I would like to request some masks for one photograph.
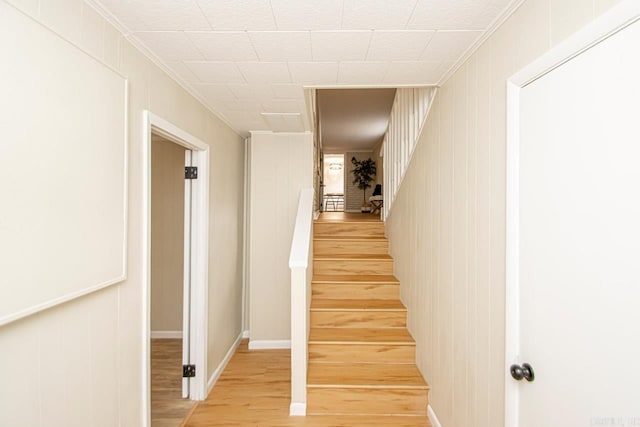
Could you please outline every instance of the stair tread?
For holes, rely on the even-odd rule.
[[[420,389],[429,390],[428,386],[417,367],[412,364],[387,364],[327,363],[317,364],[309,363],[307,386],[311,388],[317,387],[358,388],[401,389]]]
[[[311,303],[311,310],[320,311],[324,310],[329,311],[347,310],[348,311],[406,311],[406,308],[399,299],[394,299],[318,299],[314,298]]]
[[[314,260],[378,260],[391,261],[392,257],[387,254],[337,254],[335,255],[314,255]]]
[[[354,223],[352,222],[382,223],[382,220],[377,216],[369,216],[360,214],[338,213],[333,214],[330,212],[323,212],[314,222],[335,222]]]
[[[350,283],[373,284],[399,284],[399,280],[393,275],[362,275],[346,274],[324,275],[315,274],[312,279],[312,283]]]
[[[381,242],[388,241],[386,237],[379,235],[373,235],[375,236],[367,235],[358,236],[338,235],[326,235],[322,234],[314,237],[314,240],[323,241],[330,241],[334,240],[343,241],[364,241],[368,242],[375,241],[383,241]]]
[[[405,328],[311,328],[309,338],[309,344],[320,343],[346,344],[350,343],[359,344],[385,344],[408,345],[415,345],[415,341]]]

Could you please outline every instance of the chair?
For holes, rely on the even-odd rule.
[[[373,208],[371,212],[372,213],[380,212],[383,205],[382,187],[381,184],[377,184],[375,187],[371,197],[369,197],[369,202],[372,204]]]
[[[339,211],[342,204],[342,210],[344,210],[344,194],[340,193],[327,193],[324,195],[325,207],[325,211],[328,211],[329,205],[332,205],[332,211]]]

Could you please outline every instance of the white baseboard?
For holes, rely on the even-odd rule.
[[[151,339],[180,339],[184,336],[183,335],[182,331],[151,331],[150,334]]]
[[[439,421],[431,405],[428,405],[428,417],[433,427],[442,427],[442,425]]]
[[[230,348],[221,362],[212,374],[208,381],[207,386],[207,395],[209,394],[217,381],[229,362],[239,345],[243,335],[242,332],[236,339]]]
[[[249,350],[270,349],[291,349],[291,340],[250,340],[248,346]]]
[[[250,331],[248,330],[246,330],[242,332],[242,337],[243,339],[250,338]]]
[[[290,416],[306,416],[306,403],[291,402],[290,407]]]

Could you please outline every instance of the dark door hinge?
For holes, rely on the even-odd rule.
[[[195,377],[196,373],[196,366],[194,365],[183,365],[183,378],[188,378]]]
[[[188,166],[186,167],[185,168],[185,179],[197,179],[198,175],[198,171],[197,167]]]

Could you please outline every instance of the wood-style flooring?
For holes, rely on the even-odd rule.
[[[182,374],[182,339],[151,339],[151,421],[152,427],[178,427],[188,414],[194,403],[193,401],[181,398]]]
[[[289,417],[290,393],[290,350],[255,350],[249,351],[247,347],[248,341],[244,340],[206,400],[198,403],[182,426],[189,427],[232,426],[255,426],[268,427],[291,426],[334,426],[338,427],[363,426],[431,427],[427,417],[409,416],[319,416]]]
[[[352,221],[361,222],[365,221],[380,222],[380,214],[361,213],[341,212],[322,212],[319,216],[319,221]]]

